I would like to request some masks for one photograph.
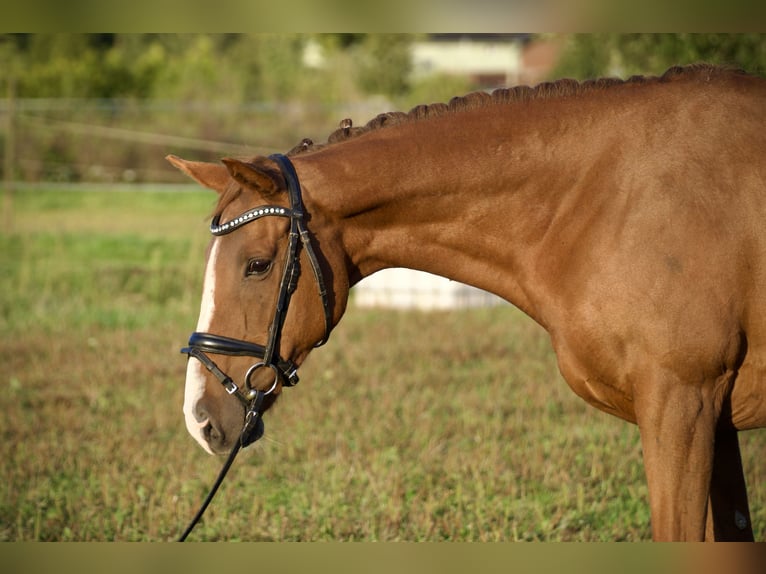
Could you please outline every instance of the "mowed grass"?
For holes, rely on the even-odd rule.
[[[490,541],[535,540],[555,541],[646,540],[650,538],[648,503],[637,428],[586,406],[561,379],[545,332],[518,311],[509,307],[448,312],[400,312],[351,308],[326,346],[315,351],[301,370],[302,384],[287,391],[266,418],[266,437],[242,453],[191,540],[305,541],[326,540]],[[207,192],[100,192],[27,190],[16,195],[13,233],[0,234],[0,403],[1,409],[0,540],[161,541],[176,539],[198,507],[224,461],[204,453],[186,433],[181,412],[185,359],[178,351],[197,322],[208,213],[214,200]],[[740,435],[757,540],[766,538],[766,432]]]

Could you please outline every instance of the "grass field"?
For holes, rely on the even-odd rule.
[[[326,346],[314,353],[301,370],[302,384],[288,391],[266,418],[266,438],[242,453],[204,519],[189,539],[262,541],[368,540],[451,541],[540,540],[552,541],[647,540],[651,535],[638,429],[584,405],[561,380],[545,332],[511,306],[471,311],[416,313],[350,309]],[[14,231],[0,234],[0,421],[2,466],[0,473],[0,540],[159,541],[176,539],[193,515],[223,462],[204,453],[186,433],[181,412],[185,359],[178,351],[197,322],[206,229],[205,219],[214,198],[204,192],[88,192],[57,190],[20,191],[14,202]],[[757,540],[766,539],[766,431],[741,434]]]

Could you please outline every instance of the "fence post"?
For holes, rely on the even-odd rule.
[[[16,81],[14,74],[12,72],[7,79],[7,105],[6,128],[4,152],[3,220],[3,231],[9,234],[13,232],[13,226],[14,222],[13,213],[13,209],[15,186],[15,115]]]

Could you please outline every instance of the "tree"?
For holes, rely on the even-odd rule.
[[[141,57],[144,45],[140,49],[126,50],[125,35],[111,34],[1,34],[0,45],[14,49],[16,62],[19,68],[18,93],[20,97],[110,98],[115,97],[148,97],[157,70],[163,62],[155,60],[152,66],[147,66],[147,61]],[[126,44],[136,47],[136,42]]]
[[[567,39],[566,48],[554,72],[555,77],[567,76],[583,79],[599,76],[614,75],[625,77],[635,74],[660,74],[671,66],[703,62],[743,68],[751,73],[766,74],[766,34],[643,34],[576,34]]]
[[[357,79],[361,88],[368,93],[392,96],[399,96],[405,93],[409,87],[409,77],[412,66],[410,52],[412,37],[405,34],[368,34],[358,47],[359,55],[357,70]]]

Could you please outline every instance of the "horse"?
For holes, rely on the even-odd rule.
[[[269,409],[284,388],[297,382],[297,369],[314,347],[325,341],[346,310],[351,286],[382,268],[405,267],[430,272],[492,292],[516,306],[547,330],[562,377],[575,393],[592,406],[638,426],[649,496],[653,540],[754,540],[737,433],[766,425],[766,80],[735,69],[699,64],[672,68],[657,76],[553,82],[469,94],[449,101],[380,115],[358,128],[345,119],[323,144],[305,140],[284,155],[231,158],[212,163],[166,157],[174,166],[218,195],[206,257],[200,316],[188,348],[184,416],[189,433],[210,453],[224,453],[239,439],[246,445],[262,435],[262,423],[250,424],[251,436],[243,441],[239,430]]]

